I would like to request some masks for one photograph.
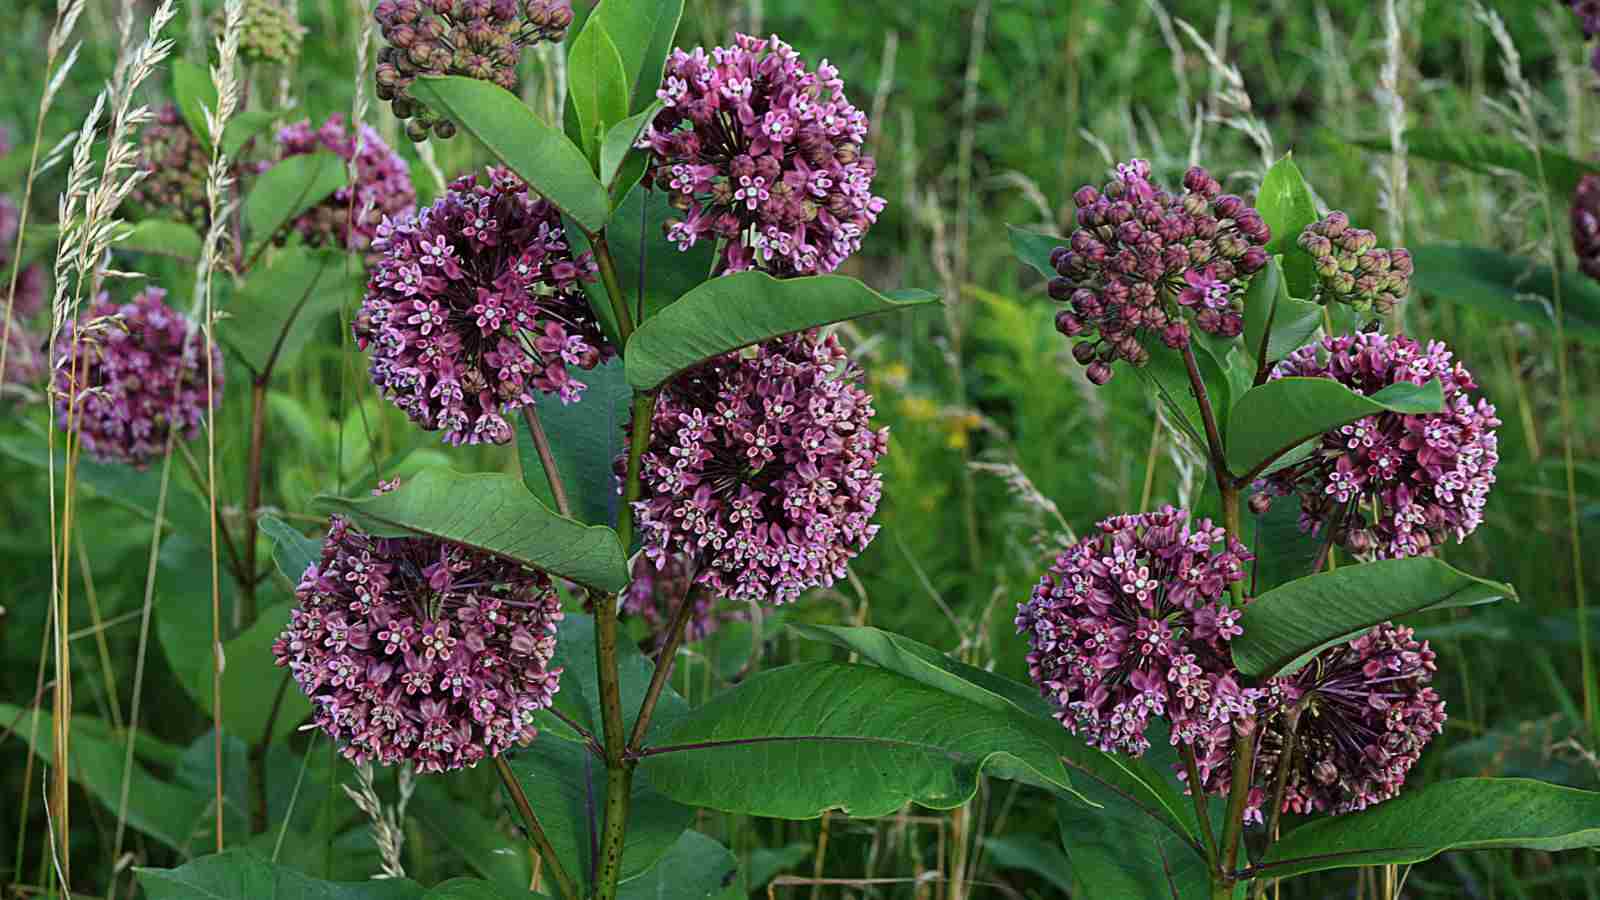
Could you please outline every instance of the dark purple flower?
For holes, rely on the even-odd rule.
[[[630,586],[620,597],[620,613],[624,618],[637,617],[650,628],[650,636],[643,642],[646,650],[657,651],[665,641],[667,628],[686,592],[694,590],[692,611],[684,631],[684,642],[692,642],[707,638],[727,622],[745,618],[749,614],[741,608],[719,609],[719,601],[703,588],[692,584],[692,572],[686,559],[680,555],[666,556],[665,565],[658,570],[653,561],[642,555],[635,560]]]
[[[406,216],[414,210],[416,198],[406,161],[391,150],[374,129],[364,124],[359,127],[359,157],[356,136],[348,133],[343,115],[335,114],[314,131],[306,119],[282,129],[277,134],[279,160],[323,150],[332,152],[347,163],[355,158],[356,180],[353,209],[351,186],[345,185],[295,219],[289,227],[298,232],[309,246],[318,246],[330,243],[348,250],[367,250],[384,219]]]
[[[1037,584],[1029,601],[1020,605],[1015,625],[1029,638],[1029,672],[1067,729],[1103,751],[1141,755],[1150,745],[1145,735],[1150,717],[1165,717],[1172,723],[1171,742],[1189,742],[1252,711],[1255,695],[1238,684],[1227,646],[1241,631],[1237,623],[1241,613],[1221,602],[1228,585],[1244,578],[1243,563],[1254,557],[1237,541],[1218,551],[1225,532],[1207,519],[1191,524],[1188,512],[1167,507],[1159,512],[1111,517],[1099,523],[1100,535],[1078,541],[1062,552]]]
[[[64,324],[52,350],[53,386],[58,426],[69,428],[69,412],[85,449],[97,460],[126,462],[140,467],[165,453],[169,433],[177,427],[179,439],[192,439],[198,431],[208,405],[207,370],[203,337],[186,317],[164,305],[165,291],[152,286],[124,305],[115,304],[104,295],[76,320]],[[210,406],[221,405],[224,369],[220,353],[212,346]]]
[[[1592,279],[1600,280],[1600,176],[1586,175],[1581,180],[1574,197],[1571,209],[1571,234],[1579,268]]]
[[[1269,496],[1299,496],[1302,529],[1314,533],[1332,527],[1334,540],[1362,559],[1426,555],[1433,546],[1452,538],[1460,542],[1479,525],[1498,461],[1495,406],[1468,393],[1478,387],[1442,342],[1431,342],[1425,347],[1408,337],[1371,333],[1329,338],[1294,351],[1273,369],[1272,379],[1292,376],[1333,379],[1366,396],[1394,384],[1440,381],[1445,403],[1443,413],[1412,415],[1382,412],[1326,432],[1311,455],[1257,482],[1256,489]]]
[[[1056,315],[1056,328],[1065,336],[1079,340],[1072,353],[1094,384],[1104,384],[1112,375],[1111,364],[1120,359],[1140,367],[1148,360],[1147,340],[1157,338],[1174,350],[1189,345],[1191,325],[1212,334],[1231,338],[1243,332],[1242,302],[1248,279],[1265,264],[1269,229],[1259,214],[1237,196],[1222,194],[1219,183],[1200,167],[1192,167],[1185,176],[1183,194],[1173,194],[1151,182],[1148,162],[1136,159],[1116,166],[1114,177],[1101,189],[1086,185],[1074,194],[1078,223],[1067,244],[1054,250],[1050,260],[1058,275],[1048,284],[1051,297],[1070,304]]]
[[[645,555],[660,569],[675,555],[685,556],[696,572],[695,582],[714,597],[787,603],[811,587],[829,585],[845,575],[847,563],[870,543],[879,528],[871,522],[881,494],[881,477],[874,469],[887,448],[888,429],[872,430],[872,397],[860,386],[861,374],[835,338],[811,332],[780,337],[745,352],[729,353],[682,374],[661,392],[654,415],[651,442],[641,464],[642,499],[636,506]]]
[[[448,444],[508,443],[515,432],[503,414],[532,403],[534,390],[559,395],[564,403],[575,402],[586,385],[569,375],[568,366],[589,370],[613,353],[589,307],[581,282],[593,279],[596,268],[590,253],[573,254],[557,210],[506,169],[489,169],[487,186],[471,174],[457,179],[433,205],[414,216],[380,224],[373,247],[376,256],[364,301],[352,327],[361,348],[372,352],[370,371],[374,383],[418,424],[429,430],[442,430]]]
[[[459,769],[533,741],[535,713],[552,705],[562,670],[550,667],[562,614],[558,597],[547,575],[467,547],[429,538],[374,538],[334,515],[319,561],[307,568],[296,590],[297,605],[284,632],[272,646],[276,663],[287,668],[313,705],[314,721],[336,742],[344,756],[355,762],[414,763],[420,773]]]
[[[1595,37],[1600,31],[1600,0],[1569,0],[1572,11],[1579,17],[1582,30],[1586,39]]]
[[[145,174],[134,186],[128,197],[129,206],[137,217],[167,219],[185,223],[203,232],[208,226],[210,217],[206,188],[210,154],[198,136],[193,133],[176,105],[168,104],[159,110],[154,121],[146,125],[141,132],[137,168]]]
[[[1306,227],[1298,237],[1298,245],[1315,259],[1318,282],[1315,300],[1321,303],[1338,302],[1364,313],[1370,311],[1383,315],[1389,314],[1408,292],[1413,266],[1409,251],[1399,248],[1391,250],[1377,247],[1375,234],[1367,230],[1351,227],[1348,218],[1343,212],[1336,211]]]
[[[670,192],[674,206],[687,212],[685,219],[669,221],[666,236],[684,251],[701,240],[725,240],[722,262],[725,273],[757,268],[781,277],[832,272],[860,248],[863,237],[886,203],[870,192],[876,161],[862,153],[869,125],[866,115],[847,101],[838,70],[825,60],[810,73],[792,48],[775,36],[767,40],[736,34],[734,47],[672,52],[658,96],[665,106],[642,135],[639,145],[652,151],[647,183]]]

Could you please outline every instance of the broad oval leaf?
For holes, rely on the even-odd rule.
[[[619,50],[604,25],[603,16],[591,15],[572,43],[568,59],[568,88],[574,111],[578,117],[585,152],[598,167],[602,139],[611,126],[628,117],[628,79]]]
[[[664,63],[671,50],[684,7],[684,0],[607,0],[591,13],[590,20],[601,20],[618,50],[630,89],[628,112],[637,112],[650,104],[661,85]]]
[[[625,357],[629,383],[637,390],[651,390],[684,370],[718,355],[789,333],[883,312],[904,310],[939,301],[936,295],[918,290],[881,294],[854,279],[834,274],[781,280],[761,272],[747,271],[712,279],[689,292],[640,326],[626,344]]]
[[[1329,430],[1370,415],[1386,412],[1409,414],[1439,413],[1443,406],[1442,388],[1436,379],[1419,386],[1408,382],[1394,384],[1368,397],[1357,393],[1329,378],[1288,377],[1270,381],[1250,389],[1235,404],[1226,427],[1226,456],[1230,470],[1241,475],[1252,473],[1303,442]]]
[[[245,201],[243,213],[252,252],[276,236],[283,227],[301,213],[330,196],[345,184],[347,173],[345,162],[329,150],[284,158],[254,180]]]
[[[265,268],[254,270],[224,306],[227,316],[220,324],[219,335],[259,377],[292,365],[326,316],[359,298],[365,283],[365,270],[353,256],[328,250],[316,250],[295,246],[275,253]]]
[[[280,689],[283,695],[279,710],[272,722],[272,740],[288,737],[312,712],[309,700],[289,679],[288,670],[275,665],[270,649],[287,626],[293,603],[279,602],[262,610],[254,623],[223,643],[222,718],[225,732],[248,742],[260,741]],[[212,657],[210,653],[211,613],[207,596],[192,589],[182,594],[168,594],[174,601],[162,604],[156,612],[156,635],[177,682],[201,711],[213,709]],[[205,588],[209,591],[209,578],[205,578]]]
[[[620,205],[642,175],[647,164],[646,152],[634,146],[645,127],[661,108],[660,101],[655,101],[643,111],[616,123],[609,128],[600,147],[599,158],[599,177],[616,204]],[[624,168],[625,160],[633,163]],[[623,218],[622,225],[628,224]]]
[[[671,207],[668,193],[635,184],[623,198],[607,226],[607,242],[617,270],[619,284],[629,308],[642,313],[637,324],[641,324],[706,281],[716,258],[716,242],[700,241],[687,250],[680,251],[675,244],[665,238],[666,222],[683,214]],[[616,330],[611,307],[603,286],[597,281],[584,282],[592,309],[610,337]],[[568,227],[566,235],[577,253],[591,248],[589,241],[577,228]]]
[[[588,385],[580,402],[565,404],[553,395],[539,391],[535,397],[535,409],[540,426],[544,432],[571,508],[571,517],[589,524],[609,525],[615,522],[621,501],[619,481],[613,464],[625,450],[632,395],[621,359],[613,359],[587,372],[573,373]],[[518,450],[525,486],[551,509],[558,509],[542,461],[533,442],[526,415],[518,425]]]
[[[190,226],[179,222],[157,219],[146,219],[131,224],[114,240],[115,250],[162,256],[193,262],[199,258],[202,248],[201,236]]]
[[[545,895],[534,893],[530,891],[512,888],[485,880],[465,877],[457,877],[441,883],[427,890],[422,900],[546,900]]]
[[[1050,264],[1050,257],[1055,248],[1067,245],[1066,239],[1050,234],[1008,225],[1007,229],[1011,246],[1014,254],[1048,280],[1058,277],[1058,273]]]
[[[1475,308],[1509,320],[1527,323],[1554,332],[1556,323],[1553,272],[1548,265],[1489,248],[1452,244],[1420,246],[1413,251],[1415,270],[1411,283],[1416,292]],[[1578,272],[1562,272],[1559,282],[1566,336],[1600,344],[1600,285]]]
[[[1256,372],[1263,370],[1309,340],[1323,323],[1322,307],[1315,303],[1290,297],[1284,270],[1284,256],[1276,255],[1271,258],[1268,265],[1253,277],[1245,298],[1244,316],[1245,320],[1244,339],[1248,357]]]
[[[587,615],[568,613],[560,626],[557,646],[551,666],[564,669],[560,692],[555,697],[555,709],[568,719],[599,738],[603,730],[600,691],[595,665],[597,650],[594,620]],[[630,732],[654,671],[654,664],[624,638],[618,641],[617,664],[625,727]],[[688,710],[688,705],[670,684],[665,686],[652,717],[648,738],[658,736]],[[550,718],[550,730],[565,739],[576,741],[580,737],[563,722]]]
[[[440,468],[426,469],[394,491],[375,497],[351,499],[322,495],[313,501],[319,509],[347,516],[369,533],[386,537],[425,535],[460,543],[510,559],[609,594],[619,591],[628,584],[628,572],[616,532],[602,526],[587,526],[553,512],[536,499],[515,476],[497,473],[462,473]]]
[[[186,125],[206,149],[211,147],[210,134],[206,119],[206,110],[216,111],[218,96],[209,71],[205,67],[186,59],[179,58],[172,61],[173,92],[175,103]]]
[[[512,94],[494,84],[460,76],[418,78],[411,89],[416,96],[457,123],[536,190],[591,233],[604,227],[611,210],[607,192],[597,179],[583,151],[559,131],[544,123]]]
[[[136,877],[148,900],[259,900],[263,898],[298,898],[302,900],[422,900],[427,892],[422,886],[407,879],[373,879],[357,882],[334,882],[315,879],[289,867],[278,865],[250,851],[231,850],[223,853],[203,856],[175,869],[135,867]]]
[[[624,883],[618,889],[617,900],[744,900],[750,895],[735,856],[715,840],[697,831],[684,831],[658,865],[641,877]]]
[[[1429,609],[1489,603],[1502,598],[1518,599],[1512,585],[1476,578],[1429,556],[1352,565],[1294,580],[1264,593],[1247,606],[1239,623],[1244,632],[1231,642],[1233,660],[1244,674],[1256,677],[1270,676],[1292,665],[1298,659],[1388,620]]]
[[[273,560],[277,569],[291,586],[297,585],[307,568],[321,559],[323,541],[316,539],[308,538],[279,518],[271,515],[261,515],[257,521],[260,532],[274,543]]]
[[[1311,298],[1315,283],[1315,265],[1311,256],[1297,246],[1301,231],[1317,220],[1316,204],[1310,188],[1290,154],[1286,154],[1271,167],[1264,178],[1257,195],[1256,207],[1271,231],[1266,253],[1283,256],[1283,274],[1289,295],[1301,298]],[[1258,346],[1252,341],[1252,348]]]
[[[1515,848],[1558,851],[1600,846],[1600,794],[1528,779],[1506,778],[1465,778],[1408,789],[1397,797],[1362,812],[1313,820],[1287,833],[1269,851],[1255,870],[1261,877],[1283,877],[1336,868],[1422,862],[1446,851]]]
[[[641,766],[659,790],[683,803],[743,814],[794,819],[813,818],[832,808],[860,818],[888,815],[910,801],[935,809],[954,808],[972,797],[980,773],[1010,778],[1065,793],[1073,791],[1052,739],[1056,723],[992,710],[878,667],[818,662],[765,671],[683,716],[647,754]]]

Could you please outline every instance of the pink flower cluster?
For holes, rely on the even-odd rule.
[[[1496,428],[1501,424],[1493,405],[1468,393],[1477,387],[1470,374],[1440,341],[1425,346],[1407,337],[1369,333],[1328,338],[1294,351],[1273,369],[1273,379],[1292,376],[1333,379],[1366,396],[1394,384],[1441,381],[1445,403],[1443,413],[1416,415],[1385,413],[1364,418],[1325,433],[1312,455],[1257,482],[1255,488],[1267,497],[1298,495],[1301,507],[1301,527],[1312,534],[1331,527],[1334,540],[1360,558],[1395,558],[1421,555],[1448,539],[1462,540],[1480,524],[1498,460]]]
[[[1573,199],[1570,215],[1572,241],[1580,270],[1593,279],[1600,280],[1600,176],[1585,175],[1580,181]]]
[[[870,191],[876,163],[862,152],[869,125],[865,114],[848,102],[837,69],[824,60],[815,73],[808,71],[793,49],[775,36],[765,40],[736,34],[734,47],[672,52],[658,96],[665,106],[642,135],[640,145],[652,151],[647,183],[670,192],[674,206],[687,211],[686,219],[669,221],[666,236],[684,250],[704,239],[726,241],[722,262],[727,273],[757,268],[780,277],[832,272],[861,246],[862,238],[886,204]]]
[[[681,375],[660,393],[641,470],[643,496],[636,509],[646,556],[660,569],[680,554],[695,568],[695,582],[711,596],[786,603],[812,587],[829,585],[845,575],[847,563],[870,543],[879,528],[870,522],[881,496],[881,477],[874,469],[887,448],[888,429],[872,430],[872,397],[860,386],[861,376],[835,337],[813,332],[783,336],[744,352],[726,354]]]
[[[358,252],[369,248],[380,224],[387,218],[409,215],[414,209],[416,200],[407,162],[392,150],[371,127],[359,125],[359,140],[346,129],[343,115],[335,114],[314,131],[307,119],[281,129],[276,136],[280,160],[324,150],[332,152],[347,163],[355,159],[356,185],[340,187],[331,195],[296,218],[290,225],[311,247],[327,244]]]
[[[677,555],[668,556],[659,570],[650,558],[640,555],[633,566],[633,578],[628,589],[621,596],[621,614],[624,618],[636,617],[650,628],[650,637],[644,642],[645,650],[658,650],[665,642],[667,629],[677,608],[688,591],[694,590],[692,611],[684,631],[684,642],[694,642],[708,637],[728,621],[744,618],[748,615],[741,609],[719,611],[717,598],[692,584],[692,572],[685,557]]]
[[[575,402],[586,386],[568,373],[568,366],[589,370],[613,354],[589,306],[581,282],[593,279],[596,267],[589,253],[572,252],[558,211],[505,169],[490,169],[486,186],[471,174],[456,180],[442,197],[418,215],[380,225],[372,246],[376,256],[365,299],[352,327],[361,349],[372,351],[370,375],[382,392],[426,430],[441,430],[450,444],[507,443],[515,433],[503,414],[533,403],[533,390],[559,395],[564,403]]]
[[[1100,189],[1085,185],[1074,194],[1078,223],[1066,246],[1055,248],[1050,261],[1059,276],[1048,283],[1051,297],[1070,304],[1056,315],[1056,328],[1069,338],[1080,339],[1072,353],[1093,383],[1104,384],[1112,375],[1111,364],[1120,359],[1141,367],[1150,354],[1142,342],[1148,335],[1177,350],[1190,342],[1189,323],[1211,334],[1230,338],[1243,332],[1242,295],[1249,278],[1266,264],[1270,230],[1258,212],[1237,196],[1222,194],[1220,184],[1198,165],[1186,172],[1183,194],[1172,193],[1151,182],[1149,163],[1136,159],[1116,167],[1115,176]]]
[[[52,350],[53,386],[58,425],[68,429],[74,423],[84,449],[97,460],[142,465],[165,454],[169,436],[176,428],[178,438],[188,440],[197,434],[208,405],[221,405],[225,368],[219,351],[212,347],[209,399],[203,337],[188,319],[164,304],[165,291],[152,286],[121,306],[103,296],[73,322],[65,323]]]
[[[1172,742],[1193,743],[1253,711],[1254,692],[1240,687],[1227,646],[1240,633],[1239,612],[1221,601],[1228,585],[1245,577],[1243,563],[1254,557],[1238,542],[1216,549],[1225,532],[1207,519],[1192,523],[1188,512],[1167,507],[1158,512],[1111,517],[1099,523],[1099,535],[1080,540],[1062,552],[1036,585],[1029,601],[1020,605],[1015,625],[1029,640],[1028,664],[1031,675],[1065,727],[1102,751],[1140,755],[1151,745],[1145,735],[1152,716],[1170,720]]]
[[[308,567],[296,590],[298,604],[272,650],[276,663],[288,669],[313,706],[315,721],[353,762],[413,763],[421,773],[455,770],[529,743],[537,733],[533,716],[552,704],[562,670],[550,667],[562,610],[554,588],[546,575],[470,548],[429,538],[375,538],[333,516],[320,561]]]
[[[1291,675],[1275,677],[1262,687],[1254,771],[1245,818],[1260,823],[1282,766],[1289,766],[1281,811],[1299,814],[1317,812],[1336,814],[1357,811],[1396,796],[1425,745],[1444,728],[1445,703],[1429,685],[1436,669],[1435,656],[1426,641],[1417,642],[1411,629],[1385,622],[1350,642],[1320,652],[1315,659]],[[1220,729],[1196,745],[1205,792],[1226,796],[1231,786],[1229,729]],[[1289,720],[1296,722],[1290,755],[1284,759]]]

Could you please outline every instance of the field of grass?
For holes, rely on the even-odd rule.
[[[869,146],[887,208],[844,272],[882,289],[919,286],[942,294],[943,306],[842,327],[891,434],[877,538],[842,581],[752,625],[741,622],[686,650],[673,683],[692,705],[756,668],[840,656],[782,624],[870,624],[907,635],[974,665],[1027,680],[1014,616],[1057,547],[1111,513],[1208,502],[1204,462],[1131,375],[1093,388],[1056,330],[1043,279],[1013,256],[1007,225],[1063,235],[1072,229],[1072,192],[1128,157],[1144,157],[1169,184],[1198,160],[1233,192],[1251,196],[1271,162],[1290,152],[1323,204],[1376,231],[1383,246],[1438,247],[1458,241],[1573,270],[1567,197],[1518,172],[1437,162],[1415,136],[1441,130],[1557,150],[1581,161],[1600,155],[1600,85],[1575,17],[1557,0],[1486,0],[1507,26],[1502,44],[1468,1],[1405,0],[1393,31],[1370,0],[931,0],[876,5],[852,0],[688,0],[678,45],[721,44],[735,31],[781,34],[809,61],[832,60],[873,122]],[[216,485],[206,486],[204,438],[167,469],[78,464],[71,526],[62,530],[64,456],[51,465],[47,410],[36,393],[0,407],[0,897],[57,895],[44,802],[52,693],[69,677],[74,754],[70,856],[73,896],[137,896],[132,866],[174,866],[207,849],[219,789],[231,835],[319,878],[367,879],[382,858],[369,819],[336,784],[355,784],[352,769],[306,732],[281,727],[267,759],[272,829],[254,828],[248,745],[230,736],[224,782],[214,783],[210,658],[212,553],[203,524],[208,495],[237,527],[245,501],[250,375],[231,354],[215,433]],[[1423,614],[1410,623],[1435,647],[1450,721],[1411,777],[1523,776],[1600,789],[1593,656],[1600,618],[1583,612],[1599,598],[1600,494],[1600,289],[1576,277],[1564,303],[1590,333],[1558,332],[1533,283],[1516,317],[1453,292],[1414,291],[1399,313],[1408,335],[1447,341],[1500,411],[1500,465],[1483,526],[1443,557],[1467,571],[1516,585],[1520,602]],[[1078,897],[1049,796],[1009,781],[984,780],[972,802],[945,812],[910,806],[893,818],[786,822],[701,812],[697,828],[735,851],[754,896],[895,898]],[[313,495],[356,492],[431,464],[516,472],[513,450],[447,447],[414,428],[366,383],[366,361],[330,315],[293,368],[270,385],[261,508],[309,535],[319,528]],[[1282,897],[1600,898],[1600,854],[1581,851],[1450,853],[1400,872],[1339,870],[1283,885]],[[398,820],[405,874],[425,884],[524,861],[486,856],[460,817],[486,819],[483,834],[512,833],[489,772],[420,784]],[[298,65],[249,69],[248,109],[292,102],[282,121],[350,112],[363,25],[360,0],[297,0],[307,32]],[[0,12],[0,117],[18,148],[0,161],[0,191],[21,198],[56,4],[17,0]],[[119,2],[89,0],[73,38],[82,49],[41,123],[45,152],[79,126],[117,60]],[[439,181],[489,160],[469,137],[432,142],[434,160],[421,160],[384,104],[372,103],[366,120],[408,157],[421,202],[440,193]],[[177,58],[205,62],[212,0],[185,2],[167,32]],[[189,296],[194,267],[158,256],[118,254],[112,263]],[[264,656],[277,627],[242,630],[244,607],[227,587],[219,599],[228,646]],[[525,59],[524,93],[535,108],[558,115],[556,52]],[[50,618],[54,566],[70,597],[70,667],[58,675]],[[33,222],[54,223],[70,157],[36,179],[29,208]],[[274,571],[258,592],[281,624],[292,584]],[[1395,115],[1413,137],[1410,155],[1384,154]],[[173,96],[165,67],[140,92],[154,106]],[[135,723],[141,739],[125,785],[123,735]],[[401,787],[381,769],[375,789],[392,812]],[[240,720],[272,692],[239,688]],[[152,521],[167,523],[152,560]],[[141,23],[154,3],[127,0]]]

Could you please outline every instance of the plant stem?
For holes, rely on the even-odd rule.
[[[1239,480],[1234,478],[1227,469],[1224,447],[1206,386],[1199,370],[1192,346],[1186,346],[1181,350],[1191,387],[1199,408],[1207,442],[1211,467],[1222,505],[1226,541],[1230,548],[1234,541],[1242,541],[1242,534],[1239,497]],[[1243,606],[1243,582],[1236,581],[1228,585],[1234,607]]]
[[[291,676],[286,672],[281,679],[260,738],[251,749],[249,758],[251,786],[254,793],[251,834],[266,832],[269,825],[269,811],[266,780],[266,759],[275,725]]]
[[[538,455],[559,513],[564,516],[571,516],[571,506],[556,464],[548,438],[538,417],[536,409],[531,405],[524,405],[522,409],[523,417],[529,428],[532,440]]]
[[[576,883],[563,867],[548,838],[538,820],[524,791],[503,756],[496,756],[495,763],[497,771],[521,816],[530,840],[539,854],[564,900],[580,900],[582,895]]]
[[[1217,867],[1218,853],[1216,838],[1212,825],[1194,751],[1192,745],[1180,743],[1179,750],[1193,801],[1198,824],[1202,832],[1204,846],[1208,864],[1214,871]]]
[[[243,541],[244,560],[240,602],[243,610],[243,620],[239,625],[247,626],[256,620],[257,525],[256,514],[260,504],[262,481],[262,460],[267,383],[264,376],[256,379],[252,385],[252,411],[248,465],[248,474]]]
[[[1235,726],[1231,788],[1228,802],[1222,850],[1221,875],[1231,883],[1237,870],[1238,851],[1243,828],[1243,818],[1253,776],[1255,746],[1257,737],[1257,722],[1252,715]]]
[[[630,757],[639,750],[646,735],[653,711],[667,682],[695,604],[695,589],[691,580],[676,608],[666,633],[666,641],[662,646],[655,660],[655,669],[630,737],[627,750]]]
[[[612,312],[616,319],[620,338],[623,345],[618,351],[624,350],[627,341],[636,326],[623,294],[614,261],[605,237],[602,233],[590,236],[591,245],[599,270],[602,282],[608,296]]]
[[[1299,702],[1286,709],[1284,723],[1284,741],[1278,761],[1266,835],[1268,849],[1277,837],[1281,818],[1281,813],[1289,772],[1293,762],[1298,721],[1303,708]],[[1258,879],[1254,887],[1254,897],[1258,900],[1264,900],[1267,879]]]

